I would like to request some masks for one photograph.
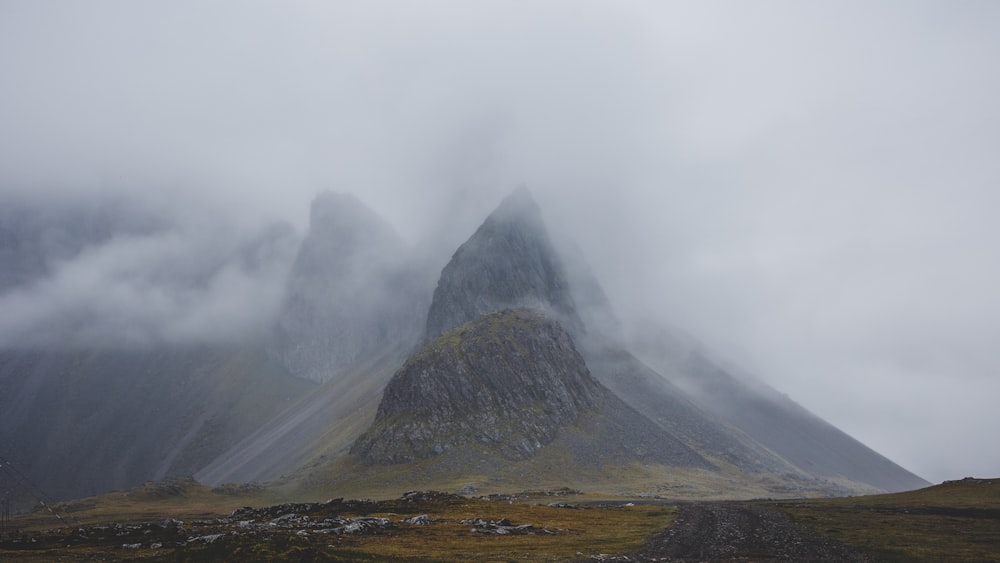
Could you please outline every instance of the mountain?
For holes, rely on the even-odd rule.
[[[415,340],[420,332],[427,306],[428,284],[418,265],[408,261],[408,249],[390,225],[351,195],[326,192],[316,197],[311,204],[309,231],[302,242],[288,278],[285,300],[267,351],[293,374],[320,382],[328,380],[355,362],[364,361],[384,347],[400,340]]]
[[[0,203],[0,433],[0,456],[25,476],[46,496],[59,499],[84,496],[137,485],[147,480],[191,475],[317,386],[294,376],[264,355],[252,329],[233,337],[235,321],[209,314],[194,296],[211,294],[216,285],[227,294],[258,296],[242,282],[281,272],[287,249],[294,240],[287,225],[276,223],[242,233],[211,228],[212,234],[225,234],[220,241],[190,236],[190,225],[197,222],[197,209],[171,216],[169,209],[157,212],[139,202],[107,196],[90,200],[6,200]],[[207,340],[175,337],[182,329],[212,335]],[[35,502],[33,497],[21,495],[18,506]],[[267,309],[267,303],[254,303],[250,310]],[[238,319],[256,318],[253,312]]]
[[[659,425],[659,433],[682,438],[686,443],[717,459],[730,460],[744,468],[763,467],[773,471],[796,472],[794,468],[754,444],[744,436],[694,404],[680,389],[633,357],[617,339],[602,336],[605,330],[615,334],[619,327],[599,283],[568,243],[573,260],[568,266],[552,241],[543,221],[539,207],[526,189],[519,188],[505,199],[453,256],[441,273],[428,316],[428,333],[474,319],[483,314],[516,306],[541,312],[566,324],[591,374],[618,397]],[[579,312],[577,303],[585,304],[584,314]],[[583,325],[583,318],[600,324]]]
[[[420,342],[433,280],[390,225],[352,195],[324,192],[311,203],[309,228],[289,274],[283,306],[266,347],[268,356],[296,375],[322,384],[316,390],[304,396],[198,470],[195,476],[202,482],[216,485],[230,482],[269,481],[294,472],[299,467],[343,454],[370,421],[386,382]]]
[[[165,308],[147,328],[153,338],[129,341],[133,326],[80,305],[90,316],[44,319],[61,331],[100,324],[122,340],[47,339],[51,346],[30,348],[0,341],[0,456],[15,463],[44,490],[63,498],[130,486],[148,479],[192,474],[206,484],[266,481],[273,495],[288,499],[341,494],[388,494],[418,487],[457,489],[467,483],[494,490],[566,485],[609,492],[721,497],[867,493],[915,488],[926,483],[775,391],[725,367],[698,345],[652,327],[627,333],[579,250],[562,240],[555,244],[529,191],[520,188],[499,204],[435,277],[386,222],[352,196],[323,193],[312,202],[309,227],[292,261],[287,229],[264,230],[251,240],[235,238],[192,257],[180,251],[165,263],[141,252],[154,246],[125,219],[68,221],[57,242],[44,242],[46,227],[27,227],[0,213],[0,257],[19,270],[5,277],[11,288],[0,297],[17,304],[30,287],[48,288],[52,272],[79,273],[85,265],[117,265],[123,256],[138,265],[114,273],[139,276],[129,288],[164,287],[182,303],[197,292],[222,297],[246,287],[260,271],[273,277],[285,291],[250,319],[273,319],[272,328],[204,342],[172,341],[161,324],[172,319]],[[166,222],[155,242],[173,244],[181,232]],[[196,316],[210,328],[235,324],[213,324],[211,315]],[[39,248],[53,254],[29,258]]]
[[[520,187],[506,198],[465,243],[459,247],[441,273],[428,314],[425,334],[427,339],[435,337],[484,313],[504,308],[525,308],[546,310],[571,330],[578,330],[582,325],[572,298],[564,267],[553,247],[537,205],[526,188]]]
[[[507,460],[520,460],[548,447],[567,429],[566,423],[591,407],[587,394],[567,394],[565,377],[554,379],[546,367],[558,363],[598,384],[603,397],[611,397],[644,420],[642,434],[682,446],[705,465],[736,472],[748,486],[765,481],[781,482],[777,489],[838,493],[911,488],[925,483],[788,400],[780,405],[766,399],[751,383],[725,377],[726,396],[692,392],[691,377],[704,388],[716,388],[722,370],[702,356],[700,364],[658,372],[631,353],[595,278],[579,263],[568,269],[550,239],[537,206],[523,187],[505,199],[443,268],[428,314],[426,339],[443,334],[407,361],[386,387],[375,421],[350,451],[368,465],[410,463],[455,451],[478,457],[485,448]],[[550,331],[516,316],[516,330],[499,321],[512,318],[495,312],[512,308],[527,309],[568,327],[564,334],[574,353],[554,361],[549,355],[511,354],[512,350],[556,350]],[[575,303],[588,303],[587,326]],[[674,346],[672,357],[690,357],[684,350]],[[677,464],[678,457],[666,456],[665,465]],[[551,410],[538,414],[537,405],[548,405]],[[596,449],[609,447],[609,443],[597,442]],[[594,318],[607,320],[594,327]]]
[[[570,453],[582,464],[609,459],[621,464],[633,461],[663,463],[680,466],[711,467],[702,457],[634,411],[593,378],[568,333],[559,324],[536,311],[504,310],[483,315],[438,337],[406,361],[385,388],[373,425],[354,445],[350,452],[369,465],[406,463],[434,456],[468,459],[486,454],[512,461],[533,457],[542,447],[551,447],[561,433],[588,422],[591,428],[589,439],[577,442]]]

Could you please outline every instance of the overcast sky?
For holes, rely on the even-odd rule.
[[[352,192],[391,222],[409,241],[462,241],[502,196],[522,182],[534,192],[550,222],[575,237],[622,315],[645,315],[679,328],[893,460],[930,480],[1000,475],[1000,408],[1000,223],[1000,3],[991,1],[545,2],[59,2],[0,1],[0,191],[51,196],[116,190],[168,207],[204,206],[249,220],[281,218],[303,229],[311,196],[323,189]]]

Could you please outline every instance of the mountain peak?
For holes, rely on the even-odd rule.
[[[431,339],[482,314],[507,308],[524,308],[544,311],[551,314],[572,330],[582,326],[575,307],[564,267],[550,240],[539,208],[528,190],[522,186],[505,198],[470,238],[460,246],[441,273],[428,316],[425,337]]]
[[[495,220],[514,221],[521,221],[530,222],[538,225],[542,225],[541,214],[541,210],[530,191],[526,186],[522,184],[505,197],[490,216]]]
[[[329,191],[324,191],[315,196],[310,205],[310,220],[309,231],[312,236],[336,237],[338,245],[342,247],[363,244],[384,244],[398,246],[402,244],[397,234],[391,225],[354,195]],[[369,238],[368,243],[362,241]]]
[[[269,344],[269,353],[295,375],[324,382],[387,343],[418,338],[423,309],[426,305],[422,275],[418,275],[407,261],[407,247],[388,223],[353,195],[325,192],[318,195],[311,204],[309,230],[301,245],[287,281],[287,294],[275,328],[274,341]]]

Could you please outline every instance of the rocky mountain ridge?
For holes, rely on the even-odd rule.
[[[481,316],[441,335],[408,359],[386,387],[372,428],[358,439],[351,452],[361,457],[369,464],[389,464],[409,462],[473,444],[486,444],[506,458],[514,460],[530,457],[538,449],[552,441],[560,427],[575,420],[581,412],[594,407],[598,401],[599,385],[590,375],[566,333],[536,312],[504,310]]]

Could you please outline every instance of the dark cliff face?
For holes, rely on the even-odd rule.
[[[526,189],[520,188],[504,200],[471,237],[455,253],[442,272],[434,293],[426,324],[426,339],[431,339],[482,314],[506,308],[526,308],[546,311],[557,318],[573,332],[582,326],[576,311],[564,268],[552,246],[538,207]]]
[[[596,407],[603,389],[591,376],[568,334],[556,323],[535,312],[505,310],[485,315],[437,338],[408,360],[386,387],[373,427],[356,442],[351,452],[370,464],[402,463],[425,458],[469,445],[485,446],[508,459],[524,459],[554,439],[559,428],[574,421],[582,411]]]
[[[556,322],[533,310],[504,310],[486,314],[438,337],[409,359],[386,386],[373,426],[355,442],[351,452],[367,465],[391,465],[440,456],[451,461],[453,467],[472,467],[485,456],[512,462],[531,458],[544,449],[558,452],[580,466],[623,465],[634,461],[711,469],[712,465],[684,443],[621,401],[592,376],[569,334]]]
[[[351,195],[323,193],[314,200],[311,207],[310,229],[301,246],[289,276],[286,296],[268,354],[279,360],[292,374],[323,382],[356,362],[364,359],[383,347],[416,337],[424,318],[429,285],[414,264],[408,263],[406,246],[386,222]]]

